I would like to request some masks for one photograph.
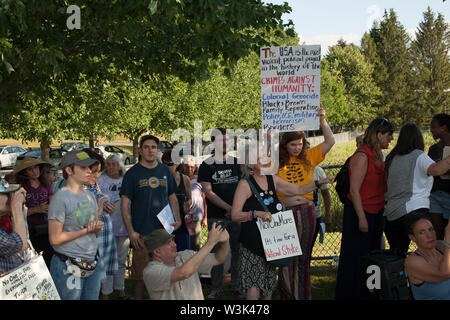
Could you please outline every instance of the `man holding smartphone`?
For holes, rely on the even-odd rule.
[[[210,230],[214,222],[224,221],[225,226],[230,236],[231,258],[231,279],[233,295],[241,295],[239,288],[238,260],[239,256],[239,242],[240,224],[237,222],[231,222],[231,210],[234,194],[241,176],[241,170],[236,158],[227,155],[227,144],[229,137],[227,136],[226,129],[220,128],[212,131],[211,138],[214,148],[214,155],[202,162],[199,168],[198,179],[206,196],[206,202],[208,210],[208,229]],[[212,268],[211,273],[212,290],[208,298],[214,298],[223,294],[223,287],[224,265],[222,264]],[[213,252],[218,249],[216,247]]]

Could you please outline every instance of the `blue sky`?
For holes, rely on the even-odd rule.
[[[291,19],[295,26],[295,30],[299,35],[301,43],[306,42],[307,45],[318,44],[322,45],[322,54],[325,54],[328,46],[336,44],[337,40],[342,37],[345,41],[359,45],[362,35],[369,30],[375,18],[381,20],[385,9],[393,8],[397,14],[399,20],[409,33],[413,35],[415,29],[423,19],[423,13],[429,5],[433,11],[442,13],[447,21],[450,22],[450,0],[443,1],[439,0],[357,0],[314,0],[310,1],[300,0],[268,0],[266,1],[277,4],[288,2],[293,11],[289,14],[282,17],[285,20]]]

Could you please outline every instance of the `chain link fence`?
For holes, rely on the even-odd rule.
[[[339,257],[341,242],[344,205],[340,201],[335,188],[335,183],[329,186],[329,190],[331,197],[331,224],[327,228],[324,238],[323,243],[319,243],[319,236],[314,245],[312,254],[311,263],[313,265],[334,264],[338,261]],[[336,176],[343,164],[339,164],[337,165],[330,165],[322,167],[328,177],[336,177]],[[208,232],[207,228],[202,228],[202,234],[201,245],[206,243]],[[389,247],[388,243],[383,233],[382,245],[385,249]],[[412,241],[409,250],[410,251],[414,251],[416,247]],[[325,212],[323,201],[321,201],[322,213]]]

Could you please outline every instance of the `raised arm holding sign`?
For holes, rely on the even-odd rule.
[[[275,129],[281,132],[300,130],[316,130],[320,127],[316,112],[319,108],[320,100],[320,69],[321,49],[319,45],[313,45],[311,46],[296,46],[261,48],[260,54],[261,64],[261,97],[262,119],[262,129],[266,130],[271,129]]]

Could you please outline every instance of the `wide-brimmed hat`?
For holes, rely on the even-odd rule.
[[[157,229],[152,232],[147,238],[144,242],[147,249],[148,253],[150,253],[154,250],[167,243],[170,239],[174,238],[174,235],[170,234],[164,229]]]
[[[15,172],[13,173],[17,173],[31,167],[38,165],[48,164],[50,163],[35,158],[26,156],[21,161],[17,163],[13,171]]]
[[[63,169],[68,166],[75,164],[76,165],[88,167],[98,162],[98,160],[90,158],[89,154],[87,152],[80,150],[76,150],[68,152],[63,156],[59,168]]]

